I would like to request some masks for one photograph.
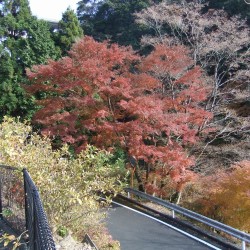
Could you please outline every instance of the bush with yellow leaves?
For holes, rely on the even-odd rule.
[[[100,204],[98,201],[98,193],[107,191],[115,193],[122,191],[124,172],[122,169],[124,162],[120,159],[111,162],[112,155],[106,151],[100,150],[92,146],[87,146],[86,150],[75,157],[70,156],[67,144],[57,150],[52,149],[50,138],[43,138],[36,133],[32,132],[32,127],[28,124],[22,123],[11,118],[5,117],[3,122],[0,126],[0,164],[14,166],[20,169],[27,168],[31,176],[38,188],[50,223],[54,232],[63,227],[82,237],[84,233],[103,230],[100,221],[104,214],[100,212]]]

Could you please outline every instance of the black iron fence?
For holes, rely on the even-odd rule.
[[[18,234],[20,234],[26,230],[25,223],[25,198],[23,184],[22,175],[21,171],[16,168],[8,166],[0,165],[0,218],[5,220],[10,227]]]
[[[87,234],[86,234],[84,238],[83,243],[85,243],[89,246],[90,246],[92,250],[98,250],[98,248],[92,240],[90,236]]]
[[[27,230],[28,234],[27,243],[28,249],[35,250],[52,250],[56,249],[50,228],[43,207],[38,190],[26,169],[22,171],[12,167],[0,165],[0,218],[6,222],[10,227],[20,234]],[[23,177],[21,176],[23,171]]]
[[[55,245],[49,225],[43,207],[38,190],[26,169],[23,170],[24,182],[24,188],[26,196],[25,197],[25,207],[26,223],[26,227],[29,233],[29,243],[30,249],[39,250],[52,250],[56,249]]]

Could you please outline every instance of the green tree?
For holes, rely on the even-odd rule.
[[[95,16],[99,9],[103,4],[103,1],[97,0],[82,0],[78,2],[77,14],[78,18],[79,19],[81,24],[84,28],[84,32],[87,34],[93,34],[94,32],[94,22]]]
[[[49,58],[54,59],[58,59],[61,53],[60,49],[56,48],[50,32],[49,26],[47,22],[43,20],[33,20],[30,25],[27,29],[27,37],[21,41],[22,46],[20,51],[23,67],[30,67],[35,64],[42,64],[46,63]]]
[[[27,33],[26,31],[30,24],[33,20],[29,6],[28,0],[3,0],[0,4],[0,25],[1,29],[0,30],[0,38],[2,42],[2,46],[9,51],[14,71],[14,74],[22,75],[24,72],[24,68],[20,67],[21,61],[20,54],[20,40],[24,38]]]
[[[0,1],[0,15],[1,33],[0,35],[3,36],[13,38],[16,40],[21,36],[24,35],[25,30],[28,26],[32,18],[31,11],[30,9],[28,0],[4,0]]]
[[[6,49],[0,47],[0,94],[1,92],[0,99],[0,122],[2,121],[2,117],[7,114],[7,115],[27,117],[27,118],[32,116],[34,108],[33,99],[31,98],[27,98],[24,89],[18,83],[15,75],[14,74],[14,70],[11,59],[10,52]]]
[[[12,79],[13,77],[14,71],[13,66],[11,60],[10,52],[5,48],[1,45],[0,46],[0,82],[4,81],[6,79]]]
[[[0,59],[0,91],[1,95],[0,96],[0,115],[6,114],[10,114],[11,110],[13,110],[13,108],[16,108],[17,103],[17,99],[14,93],[13,92],[13,87],[10,79],[13,79],[13,75],[14,71],[10,55],[8,50],[2,47],[1,46]]]
[[[62,19],[59,23],[58,26],[58,31],[55,36],[57,45],[59,46],[61,50],[63,55],[65,55],[67,51],[69,51],[71,47],[71,45],[75,42],[77,38],[79,38],[83,36],[83,31],[78,20],[76,15],[73,10],[72,11],[69,7],[63,14]]]
[[[239,14],[243,17],[247,17],[249,23],[250,19],[250,4],[248,4],[246,3],[250,1],[244,0],[219,0],[221,1],[213,0],[208,0],[210,9],[211,8],[218,8],[223,9],[229,13],[231,15],[235,15]]]
[[[5,115],[6,114],[24,117],[25,116],[31,116],[34,109],[34,105],[32,105],[32,99],[26,97],[25,92],[19,83],[25,81],[25,68],[30,67],[34,64],[43,63],[50,57],[56,60],[55,53],[55,46],[53,45],[53,41],[49,36],[49,28],[46,27],[45,23],[32,16],[28,0],[2,0],[0,3],[0,38],[1,42],[0,55],[0,63],[1,67],[0,88],[1,92],[0,103],[0,115]]]
[[[78,3],[79,5],[77,12],[79,19],[86,35],[90,35],[99,40],[109,39],[113,42],[117,42],[121,45],[131,45],[135,48],[139,48],[139,41],[144,31],[141,26],[134,22],[135,19],[134,14],[149,6],[153,2],[160,2],[160,0],[156,1],[142,0],[132,0],[122,1],[118,0],[92,1],[83,0]]]
[[[1,27],[0,32],[0,37],[2,41],[3,46],[9,50],[11,56],[12,62],[14,69],[14,74],[18,74],[21,78],[24,74],[25,67],[30,66],[34,64],[40,63],[44,63],[49,58],[56,59],[55,45],[53,43],[49,29],[48,25],[45,21],[39,20],[31,14],[28,0],[15,0],[9,1],[5,0],[0,3],[0,23]]]
[[[26,116],[29,112],[31,99],[26,98],[24,90],[18,83],[24,72],[24,68],[21,67],[20,48],[20,42],[25,35],[25,31],[32,19],[31,13],[28,0],[2,0],[0,3],[0,33],[1,45],[0,68],[0,107],[0,120],[5,114],[12,115]]]

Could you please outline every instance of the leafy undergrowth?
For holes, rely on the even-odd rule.
[[[250,207],[250,161],[242,161],[232,166],[230,169],[222,171],[222,170],[211,176],[200,178],[196,183],[189,187],[189,190],[184,198],[183,205],[199,213],[233,227],[248,233],[250,232],[250,219],[249,215]]]
[[[69,154],[69,148],[65,144],[61,149],[53,150],[49,139],[32,132],[31,126],[5,117],[4,121],[0,126],[0,163],[2,164],[14,166],[20,169],[27,168],[32,178],[39,189],[49,221],[55,234],[61,227],[74,232],[74,236],[82,240],[83,234],[95,231],[95,235],[103,235],[104,231],[104,226],[100,223],[105,214],[101,212],[98,193],[107,191],[115,193],[122,191],[124,178],[123,161],[120,159],[114,161],[111,154],[103,150],[99,150],[92,146],[87,146],[86,150],[75,157]],[[113,249],[106,247],[113,244],[112,239],[107,236],[107,240],[100,236],[96,237],[98,246],[102,249]]]

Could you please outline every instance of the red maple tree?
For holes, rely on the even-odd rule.
[[[188,147],[198,141],[197,132],[200,125],[212,115],[201,107],[200,103],[206,99],[208,91],[202,80],[202,73],[199,67],[193,67],[193,63],[188,55],[188,51],[183,46],[168,47],[163,45],[157,46],[151,54],[145,57],[138,56],[131,48],[123,47],[113,44],[96,42],[90,37],[86,37],[74,45],[68,56],[58,61],[51,61],[46,65],[35,66],[27,72],[28,76],[32,83],[28,89],[32,93],[43,92],[44,99],[37,101],[43,107],[35,114],[34,121],[43,125],[42,133],[48,135],[59,136],[63,142],[73,144],[78,152],[85,148],[88,143],[110,150],[120,147],[137,162],[134,166],[137,178],[139,182],[143,181],[146,187],[154,192],[161,190],[164,186],[164,178],[169,175],[176,182],[179,190],[190,175],[188,168],[194,164],[194,159],[188,155]],[[152,174],[157,177],[157,181],[148,182]],[[142,161],[148,167],[144,168],[138,166]]]

